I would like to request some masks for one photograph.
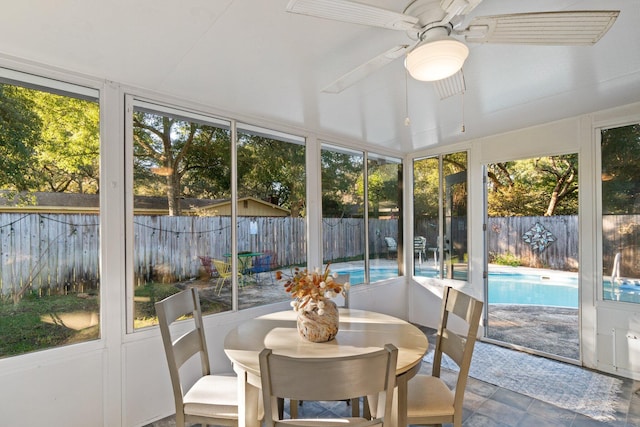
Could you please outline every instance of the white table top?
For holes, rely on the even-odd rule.
[[[259,376],[259,366],[258,355],[263,348],[271,348],[275,353],[300,357],[329,357],[353,355],[376,351],[388,343],[394,344],[398,349],[397,375],[401,375],[420,363],[428,348],[427,338],[418,328],[403,320],[387,315],[368,311],[349,309],[340,309],[340,320],[339,331],[335,339],[324,343],[316,343],[308,342],[298,335],[296,323],[296,313],[292,310],[273,313],[246,321],[228,333],[224,343],[225,352],[234,365],[255,376]]]

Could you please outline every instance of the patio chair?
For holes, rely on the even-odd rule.
[[[452,423],[454,427],[461,427],[462,423],[464,394],[481,315],[483,303],[476,299],[453,288],[445,286],[441,311],[441,319],[437,332],[432,371],[431,375],[417,375],[408,381],[407,424],[416,425],[427,425],[447,423]],[[443,355],[447,355],[459,368],[454,390],[450,389],[446,383],[440,378]],[[467,330],[466,335],[459,335],[453,332],[448,326],[451,314],[460,318],[465,322]]]
[[[260,273],[267,273],[263,276],[268,276],[269,285],[275,282],[273,263],[272,258],[272,253],[266,253],[262,255],[257,257],[256,257],[251,267],[248,269],[247,274],[254,275]],[[262,284],[267,282],[267,277],[261,277],[260,279],[256,278],[256,283]]]
[[[384,349],[356,356],[298,358],[275,354],[269,349],[264,349],[260,354],[260,368],[266,427],[276,427],[293,426],[306,427],[338,425],[353,426],[380,426],[390,421],[398,350],[391,344],[387,344]],[[319,401],[346,400],[359,396],[370,396],[377,399],[376,410],[371,419],[356,417],[333,419],[329,418],[283,419],[278,414],[278,405],[281,399]]]
[[[231,375],[211,375],[207,348],[203,326],[198,292],[196,288],[190,288],[159,301],[155,305],[170,375],[176,408],[176,426],[184,427],[185,422],[231,426],[238,426],[237,376]],[[201,369],[200,375],[191,386],[183,388],[180,372],[181,367],[197,355],[199,356]],[[183,316],[193,316],[186,321],[194,325],[189,331],[174,339],[171,334],[171,325]],[[194,378],[190,375],[185,377]]]
[[[391,254],[396,254],[397,256],[397,244],[396,240],[392,237],[386,237],[384,238],[387,249],[387,257],[389,258],[393,255]]]
[[[231,264],[221,260],[213,259],[212,261],[217,271],[219,276],[216,282],[217,291],[217,295],[219,296],[225,281],[227,279],[231,280],[232,276],[232,268]],[[242,285],[243,283],[242,279],[243,277],[242,273],[239,272],[237,273],[239,281],[238,283]]]
[[[267,272],[271,271],[271,262],[272,254],[266,254],[256,257],[254,260],[251,267],[248,270],[253,274],[263,272]]]
[[[419,260],[419,265],[422,265],[423,255],[426,260],[426,244],[427,240],[425,237],[421,236],[416,236],[414,239],[414,257],[417,253]]]

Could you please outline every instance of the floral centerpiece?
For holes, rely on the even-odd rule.
[[[338,331],[339,316],[336,304],[329,300],[339,295],[345,296],[350,286],[348,282],[339,284],[336,280],[339,274],[330,272],[329,265],[322,271],[319,267],[312,271],[306,269],[295,268],[291,277],[285,278],[281,271],[276,272],[276,280],[285,280],[284,287],[285,291],[294,299],[290,304],[298,314],[297,322],[298,330],[301,336],[309,341],[318,342],[328,341],[334,338]]]

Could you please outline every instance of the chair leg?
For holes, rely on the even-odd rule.
[[[220,296],[222,288],[224,285],[224,278],[220,277],[217,281],[216,283],[217,289],[217,295]]]
[[[278,398],[277,401],[278,418],[281,420],[284,418],[284,398]]]
[[[347,401],[347,405],[351,404],[351,407],[352,417],[358,417],[360,416],[359,405],[360,399],[358,398],[354,398],[349,401],[348,399]]]

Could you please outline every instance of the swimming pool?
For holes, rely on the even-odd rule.
[[[393,278],[398,276],[398,268],[388,268],[374,267],[370,269],[370,280],[372,283],[378,281]],[[335,272],[342,274],[350,274],[349,282],[352,284],[360,284],[364,282],[364,270],[360,268],[350,268],[346,269],[336,269]]]
[[[534,305],[577,308],[579,299],[578,290],[578,277],[509,273],[498,272],[500,273],[489,273],[488,290],[488,304],[511,304]]]
[[[556,274],[544,269],[540,274],[534,274],[522,272],[489,272],[489,292],[488,299],[490,304],[534,305],[573,308],[578,308],[579,295],[578,290],[578,274],[565,273],[561,272]],[[610,280],[604,280],[604,299],[640,304],[640,282],[631,284],[625,283],[617,293],[612,292]],[[370,270],[371,282],[397,277],[397,268],[379,267],[374,267]],[[356,285],[364,282],[364,271],[360,268],[351,268],[347,269],[337,269],[337,273],[350,273],[350,283]],[[421,277],[436,277],[436,270],[419,272]]]

